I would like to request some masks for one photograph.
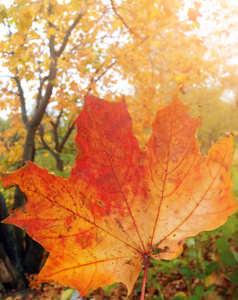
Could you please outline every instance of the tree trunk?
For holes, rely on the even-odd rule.
[[[27,161],[34,161],[35,151],[35,138],[36,132],[44,115],[45,111],[50,99],[54,85],[54,81],[56,77],[57,69],[56,67],[57,63],[57,58],[54,50],[52,47],[51,52],[51,56],[52,60],[50,64],[48,83],[44,96],[36,110],[31,120],[26,125],[27,133],[24,148],[22,162],[23,167]],[[44,248],[36,242],[31,240],[31,238],[27,238],[26,251],[24,257],[24,267],[27,263],[31,265],[26,268],[35,272],[32,273],[38,272],[40,267],[41,259],[43,256]],[[24,194],[17,187],[15,191],[14,203],[14,207],[21,207],[24,203]],[[18,236],[18,240],[22,239],[23,232],[17,232]]]
[[[23,262],[24,271],[29,274],[34,274],[38,273],[41,266],[41,263],[43,256],[45,250],[44,249],[40,244],[35,241],[30,237],[27,234],[26,239],[26,246],[27,244],[26,254],[24,255]]]
[[[5,250],[4,246],[0,241],[0,282],[8,289],[14,289],[21,290],[26,288],[27,286],[27,282],[24,275],[23,277],[21,273],[18,272],[18,271],[11,262]]]
[[[26,239],[26,248],[23,252],[23,232],[20,228],[15,228],[16,233],[18,245],[22,252],[22,256],[24,271],[29,274],[38,273],[40,268],[40,266],[44,251],[44,248],[35,241],[31,239],[27,234]],[[35,151],[35,136],[37,127],[29,123],[27,130],[27,134],[25,142],[22,163],[22,167],[26,161],[34,161]],[[16,186],[14,197],[14,208],[20,207],[20,206],[24,205],[25,199],[24,193]]]
[[[24,274],[20,251],[18,247],[18,243],[16,241],[16,237],[15,230],[14,226],[0,223],[0,274],[4,277],[0,281],[9,285],[9,287],[20,289],[23,289],[27,287],[27,282],[26,278]],[[3,195],[2,195],[0,191],[0,221],[8,217],[8,212]]]
[[[60,160],[60,156],[58,155],[57,154],[56,161],[56,166],[58,171],[63,172],[64,168],[64,162],[61,158]]]

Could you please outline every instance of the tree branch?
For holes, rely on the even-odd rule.
[[[46,142],[44,139],[44,129],[42,125],[40,125],[39,132],[42,144],[43,144],[45,150],[46,149],[48,151],[56,158],[56,154]]]
[[[14,76],[16,77],[13,77],[17,85],[18,90],[19,94],[18,92],[20,98],[21,108],[22,116],[22,120],[26,126],[28,124],[28,120],[27,113],[26,109],[25,102],[24,92],[20,81],[18,76]]]
[[[92,78],[90,82],[90,84],[95,83],[101,79],[107,72],[111,67],[117,63],[117,60],[115,60],[115,61],[108,65],[108,66],[95,80],[95,76],[93,77]],[[93,73],[95,74],[99,73],[99,72],[101,69],[103,65],[102,65]],[[89,88],[88,91],[89,93],[91,90],[91,88]]]
[[[57,72],[57,59],[55,55],[55,36],[51,35],[49,39],[50,61],[49,71],[49,75],[42,81],[42,86],[41,83],[39,89],[40,95],[38,92],[38,100],[39,102],[33,117],[30,123],[32,130],[35,132],[38,126],[39,126],[45,112],[47,106],[51,97]],[[43,98],[41,102],[40,100],[41,94],[43,87],[43,85],[46,79],[48,79],[48,83],[46,89],[44,97]],[[53,6],[50,2],[48,11],[49,15],[52,14]],[[49,26],[53,28],[53,24],[49,22]]]
[[[45,94],[42,100],[39,104],[31,121],[31,126],[37,128],[39,125],[42,119],[49,101],[52,94],[52,91],[54,86],[54,82],[56,78],[57,68],[57,60],[52,60],[50,64],[50,69],[48,79],[48,83],[47,85]]]
[[[69,125],[68,129],[61,142],[59,145],[58,152],[61,153],[66,142],[69,137],[75,126],[75,122],[74,122],[70,125]]]
[[[51,125],[52,125],[53,129],[52,131],[55,143],[55,147],[58,152],[59,152],[59,145],[58,130],[60,119],[63,113],[63,108],[62,110],[61,108],[60,113],[57,118],[56,123],[55,123],[52,121],[50,121]]]
[[[62,53],[64,50],[66,46],[71,33],[76,26],[79,22],[82,17],[82,13],[80,11],[79,13],[75,19],[73,23],[68,29],[65,34],[64,39],[60,48],[56,53],[56,57],[59,57]]]
[[[75,19],[73,23],[66,32],[63,42],[58,52],[55,51],[55,36],[51,35],[49,40],[50,56],[51,61],[50,63],[50,67],[49,76],[47,77],[48,81],[48,85],[47,85],[45,94],[43,99],[39,105],[33,118],[32,117],[31,125],[34,127],[38,127],[40,123],[51,96],[54,85],[54,82],[56,78],[57,68],[57,58],[61,55],[64,50],[66,46],[71,33],[80,20],[82,16],[82,13],[80,12]],[[52,12],[53,10],[53,5],[49,3],[49,16]],[[49,22],[49,26],[53,28],[53,24]]]
[[[50,77],[48,76],[43,77],[45,78],[40,78],[40,84],[38,89],[37,100],[37,108],[38,108],[41,102],[42,98],[42,92],[45,81]]]
[[[51,33],[49,40],[49,46],[50,52],[50,56],[53,57],[55,56],[55,47],[54,49],[55,43],[55,35],[52,35]],[[52,13],[53,9],[53,5],[50,3],[49,2],[49,7],[48,11],[49,17]],[[48,21],[49,25],[49,28],[54,28],[54,27],[53,23],[49,22]]]
[[[124,25],[132,34],[138,38],[143,40],[143,38],[142,38],[136,33],[135,33],[133,29],[129,27],[125,21],[122,17],[118,12],[116,9],[114,2],[114,0],[110,0],[114,13],[115,13]]]

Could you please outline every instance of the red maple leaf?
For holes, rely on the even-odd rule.
[[[232,185],[230,177],[230,169],[234,146],[232,135],[226,136],[211,148],[207,157],[200,155],[195,133],[201,122],[200,118],[194,119],[189,115],[185,107],[177,97],[168,106],[157,113],[152,126],[152,134],[146,146],[146,150],[141,150],[132,130],[132,122],[123,100],[113,104],[87,94],[85,107],[76,122],[78,129],[76,140],[78,152],[76,163],[67,179],[50,174],[30,161],[22,168],[11,174],[3,174],[2,179],[5,187],[17,184],[26,195],[27,201],[25,206],[15,210],[4,222],[14,224],[26,230],[28,234],[50,252],[47,262],[34,282],[44,282],[52,280],[77,289],[82,297],[90,289],[111,284],[117,281],[124,283],[130,292],[142,268],[142,261],[151,257],[155,259],[174,259],[182,250],[182,244],[187,237],[194,236],[202,231],[211,230],[223,224],[229,216],[237,210],[237,204],[231,193]]]

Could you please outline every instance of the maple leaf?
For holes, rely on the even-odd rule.
[[[124,100],[113,104],[87,94],[84,107],[76,122],[78,129],[76,139],[77,151],[76,166],[72,168],[69,179],[56,176],[30,162],[12,174],[3,174],[2,179],[5,188],[17,184],[26,195],[27,201],[24,207],[18,208],[4,221],[22,227],[34,239],[44,246],[50,253],[46,263],[34,282],[46,282],[51,280],[77,289],[82,297],[90,289],[111,284],[117,281],[124,283],[130,292],[142,268],[142,262],[149,257],[157,259],[174,259],[182,250],[182,245],[187,237],[194,236],[202,231],[211,230],[225,223],[227,217],[237,210],[237,204],[231,193],[232,185],[229,172],[234,148],[233,135],[227,135],[210,149],[207,157],[201,155],[195,135],[197,129],[201,122],[200,118],[193,120],[182,103],[177,97],[166,107],[157,113],[152,126],[152,134],[146,146],[146,150],[141,149],[132,131],[132,121],[127,111]]]

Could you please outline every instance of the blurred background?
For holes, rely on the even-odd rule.
[[[110,101],[118,101],[124,96],[134,124],[134,132],[143,147],[151,133],[151,123],[157,110],[169,103],[176,95],[191,108],[191,113],[194,117],[202,115],[203,121],[197,134],[202,154],[206,155],[210,147],[227,132],[233,131],[237,146],[238,137],[238,3],[231,0],[99,0],[26,0],[0,1],[0,172],[13,172],[24,164],[26,160],[33,160],[41,167],[46,167],[55,174],[67,177],[74,163],[76,152],[74,141],[76,131],[74,123],[84,104],[84,97],[87,92]],[[188,239],[183,256],[171,262],[152,262],[147,291],[148,299],[238,299],[238,252],[237,215],[233,215],[225,225],[217,230]],[[0,224],[0,292],[5,300],[10,289],[25,290],[30,274],[38,273],[47,255],[40,246],[15,227]],[[12,208],[22,206],[24,198],[18,188],[4,191],[1,185],[0,204],[0,216],[3,220]],[[107,289],[97,291],[98,299],[122,299],[127,294],[121,284]],[[34,295],[40,299],[59,299],[64,288],[47,286],[48,298],[42,298],[45,286],[41,286]],[[231,174],[234,185],[234,194],[238,198],[238,152],[236,147]],[[141,283],[140,278],[130,299],[137,299]],[[52,296],[48,294],[57,290],[56,294]]]

